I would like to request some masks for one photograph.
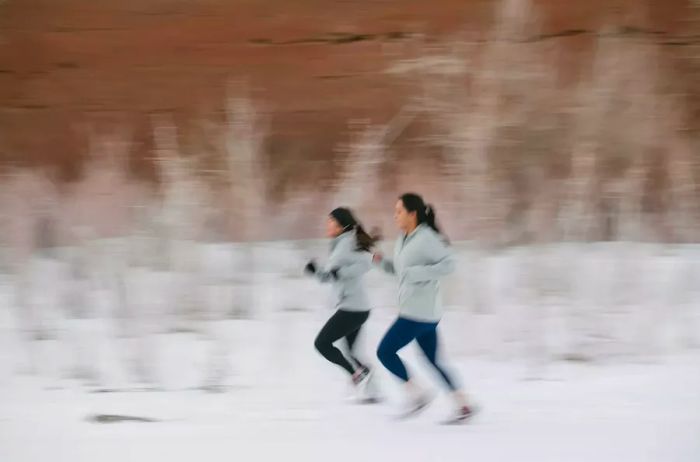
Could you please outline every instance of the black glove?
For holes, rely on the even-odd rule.
[[[307,263],[304,269],[304,272],[310,274],[315,274],[317,270],[315,262],[312,260]]]
[[[339,269],[340,268],[334,268],[330,270],[330,274],[333,279],[337,281],[339,278],[339,273],[338,275]]]

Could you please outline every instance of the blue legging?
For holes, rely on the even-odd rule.
[[[397,352],[415,339],[431,365],[437,370],[450,390],[456,390],[457,386],[451,377],[437,361],[438,340],[437,333],[437,322],[421,322],[399,317],[386,333],[379,345],[377,355],[381,363],[393,374],[406,383],[409,379],[408,373]]]

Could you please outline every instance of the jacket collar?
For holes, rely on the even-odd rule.
[[[402,251],[406,244],[418,234],[422,232],[422,230],[427,226],[423,223],[420,223],[411,233],[407,234],[404,234],[403,238],[401,241],[401,249]]]
[[[343,240],[348,239],[353,236],[354,236],[354,232],[351,230],[349,230],[342,233],[336,237],[332,239],[331,244],[331,250],[334,250],[340,242],[345,241]]]

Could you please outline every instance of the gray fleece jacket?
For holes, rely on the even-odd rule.
[[[371,262],[372,258],[369,252],[360,251],[356,250],[356,238],[354,230],[342,234],[332,240],[330,256],[324,267],[316,271],[315,276],[322,283],[332,283],[337,296],[336,308],[348,311],[370,311],[369,299],[363,285],[363,275],[371,269]],[[331,271],[335,269],[338,279],[334,278]]]
[[[455,259],[450,247],[440,235],[427,225],[421,223],[410,235],[400,235],[395,244],[393,259],[384,258],[378,263],[385,272],[399,276],[399,311],[401,317],[424,322],[438,322],[442,316],[442,304],[439,279],[453,272],[455,268]]]

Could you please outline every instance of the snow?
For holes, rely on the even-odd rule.
[[[324,243],[314,242],[257,243],[252,250],[254,271],[247,267],[246,249],[222,244],[198,244],[200,259],[172,270],[130,265],[118,255],[90,260],[92,278],[74,278],[63,258],[37,257],[23,274],[4,276],[0,285],[0,461],[262,460],[348,461],[365,460],[400,461],[700,461],[700,320],[698,314],[698,248],[627,243],[569,244],[486,253],[460,242],[460,271],[444,285],[449,308],[441,325],[446,360],[481,411],[471,423],[456,427],[440,425],[451,404],[413,345],[401,354],[419,381],[440,394],[432,406],[411,421],[395,420],[403,396],[395,380],[377,366],[377,381],[388,400],[378,405],[358,405],[348,398],[348,379],[313,350],[313,338],[330,313],[331,298],[326,289],[298,275],[305,258],[324,255]],[[363,355],[375,363],[374,349],[395,316],[391,279],[374,272],[367,282],[376,305],[361,343]],[[110,414],[152,419],[156,422],[95,423],[90,417]],[[241,297],[253,305],[250,320],[230,315]],[[81,308],[76,292],[86,297]]]

